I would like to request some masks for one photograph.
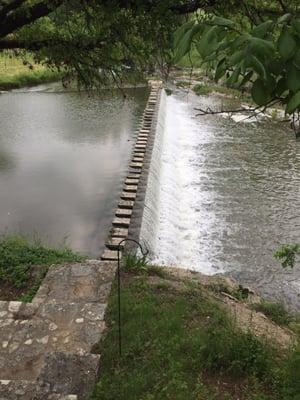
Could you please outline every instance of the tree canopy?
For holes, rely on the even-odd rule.
[[[166,0],[162,1],[154,0],[82,0],[0,0],[0,50],[12,49],[19,54],[24,50],[33,52],[36,61],[45,63],[52,67],[63,69],[67,75],[75,75],[89,87],[105,80],[109,77],[116,80],[125,73],[134,69],[136,73],[143,72],[147,68],[158,63],[164,65],[170,58],[170,52],[172,33],[182,20],[181,15],[196,10],[202,2],[209,5],[209,1],[181,0]]]
[[[114,0],[0,0],[0,50],[11,49],[19,53],[25,50],[33,52],[35,60],[54,68],[63,69],[67,76],[75,75],[87,86],[92,86],[109,78],[115,80],[129,72],[142,73],[148,69],[158,65],[164,69],[176,62],[192,50],[206,67],[214,71],[216,81],[223,79],[229,85],[250,88],[254,102],[259,106],[264,107],[278,102],[284,105],[287,113],[296,113],[300,106],[300,5],[298,0]]]
[[[300,109],[300,3],[296,1],[270,1],[267,8],[267,2],[249,1],[241,1],[241,11],[237,13],[227,8],[222,15],[211,13],[199,13],[178,29],[175,36],[175,60],[179,60],[191,50],[195,52],[194,58],[201,60],[202,64],[214,71],[215,81],[224,80],[228,85],[240,88],[247,86],[251,91],[253,101],[260,107],[265,107],[279,103],[284,106],[287,114],[294,114],[295,124],[299,117],[294,113]]]

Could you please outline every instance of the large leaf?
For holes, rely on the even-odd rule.
[[[216,68],[215,75],[215,80],[216,82],[224,75],[226,71],[226,67],[225,60],[226,59],[225,57],[221,60],[220,60]]]
[[[272,57],[275,51],[275,49],[273,43],[269,41],[259,38],[255,37],[251,37],[249,40],[249,48],[252,53],[262,59]]]
[[[292,25],[294,29],[297,33],[299,36],[300,34],[300,19],[295,19],[292,21]]]
[[[214,17],[211,24],[226,27],[234,27],[235,23],[232,21],[228,19],[220,17]]]
[[[237,66],[229,78],[227,79],[226,84],[230,86],[237,82],[241,71],[242,70],[238,67]]]
[[[287,29],[284,29],[281,34],[278,40],[277,47],[278,45],[278,50],[281,56],[285,59],[289,59],[293,56],[296,51],[297,46],[296,42],[294,38],[289,32]]]
[[[254,70],[262,79],[266,79],[267,76],[266,71],[264,66],[257,57],[256,57],[252,55],[249,57],[250,63],[250,65]]]
[[[268,20],[255,27],[251,32],[252,36],[259,38],[264,38],[273,26],[274,24],[272,20]]]
[[[179,61],[190,51],[193,38],[193,36],[201,29],[201,25],[195,24],[192,28],[187,31],[181,39],[176,49],[175,50],[175,54],[174,61],[177,62]]]
[[[285,66],[285,61],[282,59],[275,59],[271,58],[267,64],[267,66],[271,73],[275,74],[276,75],[280,75],[282,72]]]
[[[287,90],[287,85],[286,78],[280,78],[277,83],[276,86],[276,93],[279,97],[280,96]]]
[[[218,46],[218,35],[219,29],[217,26],[213,26],[205,32],[201,39],[197,44],[197,49],[202,57],[204,58],[210,55],[211,53],[215,51]]]
[[[296,92],[300,89],[300,70],[296,68],[292,63],[287,72],[287,78],[286,80],[287,84],[287,88],[291,90],[291,91],[295,93]]]
[[[293,59],[293,64],[294,64],[296,68],[300,69],[300,49],[298,50],[297,50]]]
[[[245,55],[244,51],[242,50],[238,50],[240,51],[237,51],[232,55],[228,58],[228,64],[232,66],[236,65],[237,64],[241,62],[239,61],[242,61]]]
[[[279,18],[278,19],[278,23],[280,24],[284,24],[290,21],[292,17],[292,14],[288,13],[285,14]]]
[[[266,85],[263,80],[259,79],[257,79],[254,83],[251,90],[251,95],[254,102],[260,106],[266,105],[270,99],[270,96]]]
[[[175,49],[178,47],[180,42],[186,33],[187,31],[191,30],[195,23],[194,19],[193,21],[189,21],[182,25],[175,31],[174,36],[174,41],[173,45]]]
[[[286,112],[289,114],[293,113],[298,107],[299,109],[300,103],[300,91],[298,91],[289,101],[286,107]]]

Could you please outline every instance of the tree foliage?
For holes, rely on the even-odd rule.
[[[202,4],[214,3],[216,0],[166,0],[162,1],[154,0],[81,0],[0,0],[0,51],[9,49],[19,55],[29,51],[33,53],[36,62],[44,63],[51,67],[65,71],[66,77],[76,77],[87,86],[94,86],[101,83],[113,80],[117,83],[125,76],[131,75],[133,71],[139,75],[155,64],[165,68],[170,60],[170,51],[173,32],[182,21],[181,14],[194,11]]]
[[[253,101],[259,106],[264,107],[278,102],[284,105],[286,113],[290,114],[300,111],[300,5],[289,2],[287,7],[281,1],[262,2],[260,8],[251,8],[250,2],[245,1],[240,4],[245,6],[245,14],[223,10],[222,16],[211,13],[200,12],[197,16],[179,28],[176,33],[174,41],[175,53],[175,62],[179,60],[192,49],[197,52],[198,57],[207,68],[214,71],[216,81],[223,80],[228,85],[240,88],[247,86],[251,91]],[[262,7],[268,3],[268,9]]]

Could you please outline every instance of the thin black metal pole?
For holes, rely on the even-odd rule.
[[[120,253],[121,245],[126,242],[129,241],[133,242],[140,248],[141,252],[144,257],[148,254],[148,250],[143,251],[141,244],[137,241],[133,239],[127,238],[126,238],[119,242],[118,247],[118,258],[117,275],[118,295],[118,336],[119,352],[119,356],[122,357],[122,339],[121,318],[121,272],[120,257]]]

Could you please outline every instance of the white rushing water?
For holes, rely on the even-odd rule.
[[[300,219],[298,211],[300,207],[300,142],[295,140],[294,134],[281,124],[270,121],[260,121],[256,123],[244,123],[222,116],[196,117],[195,106],[220,108],[229,101],[217,97],[188,95],[178,91],[170,96],[162,95],[156,136],[149,174],[140,238],[150,249],[152,262],[161,265],[172,265],[196,270],[207,274],[228,273],[244,284],[249,285],[267,295],[276,296],[278,300],[289,298],[287,303],[296,308],[300,307],[298,292],[300,281],[300,273],[298,267],[292,271],[283,271],[278,262],[274,260],[273,253],[281,244],[297,242],[300,236]]]

